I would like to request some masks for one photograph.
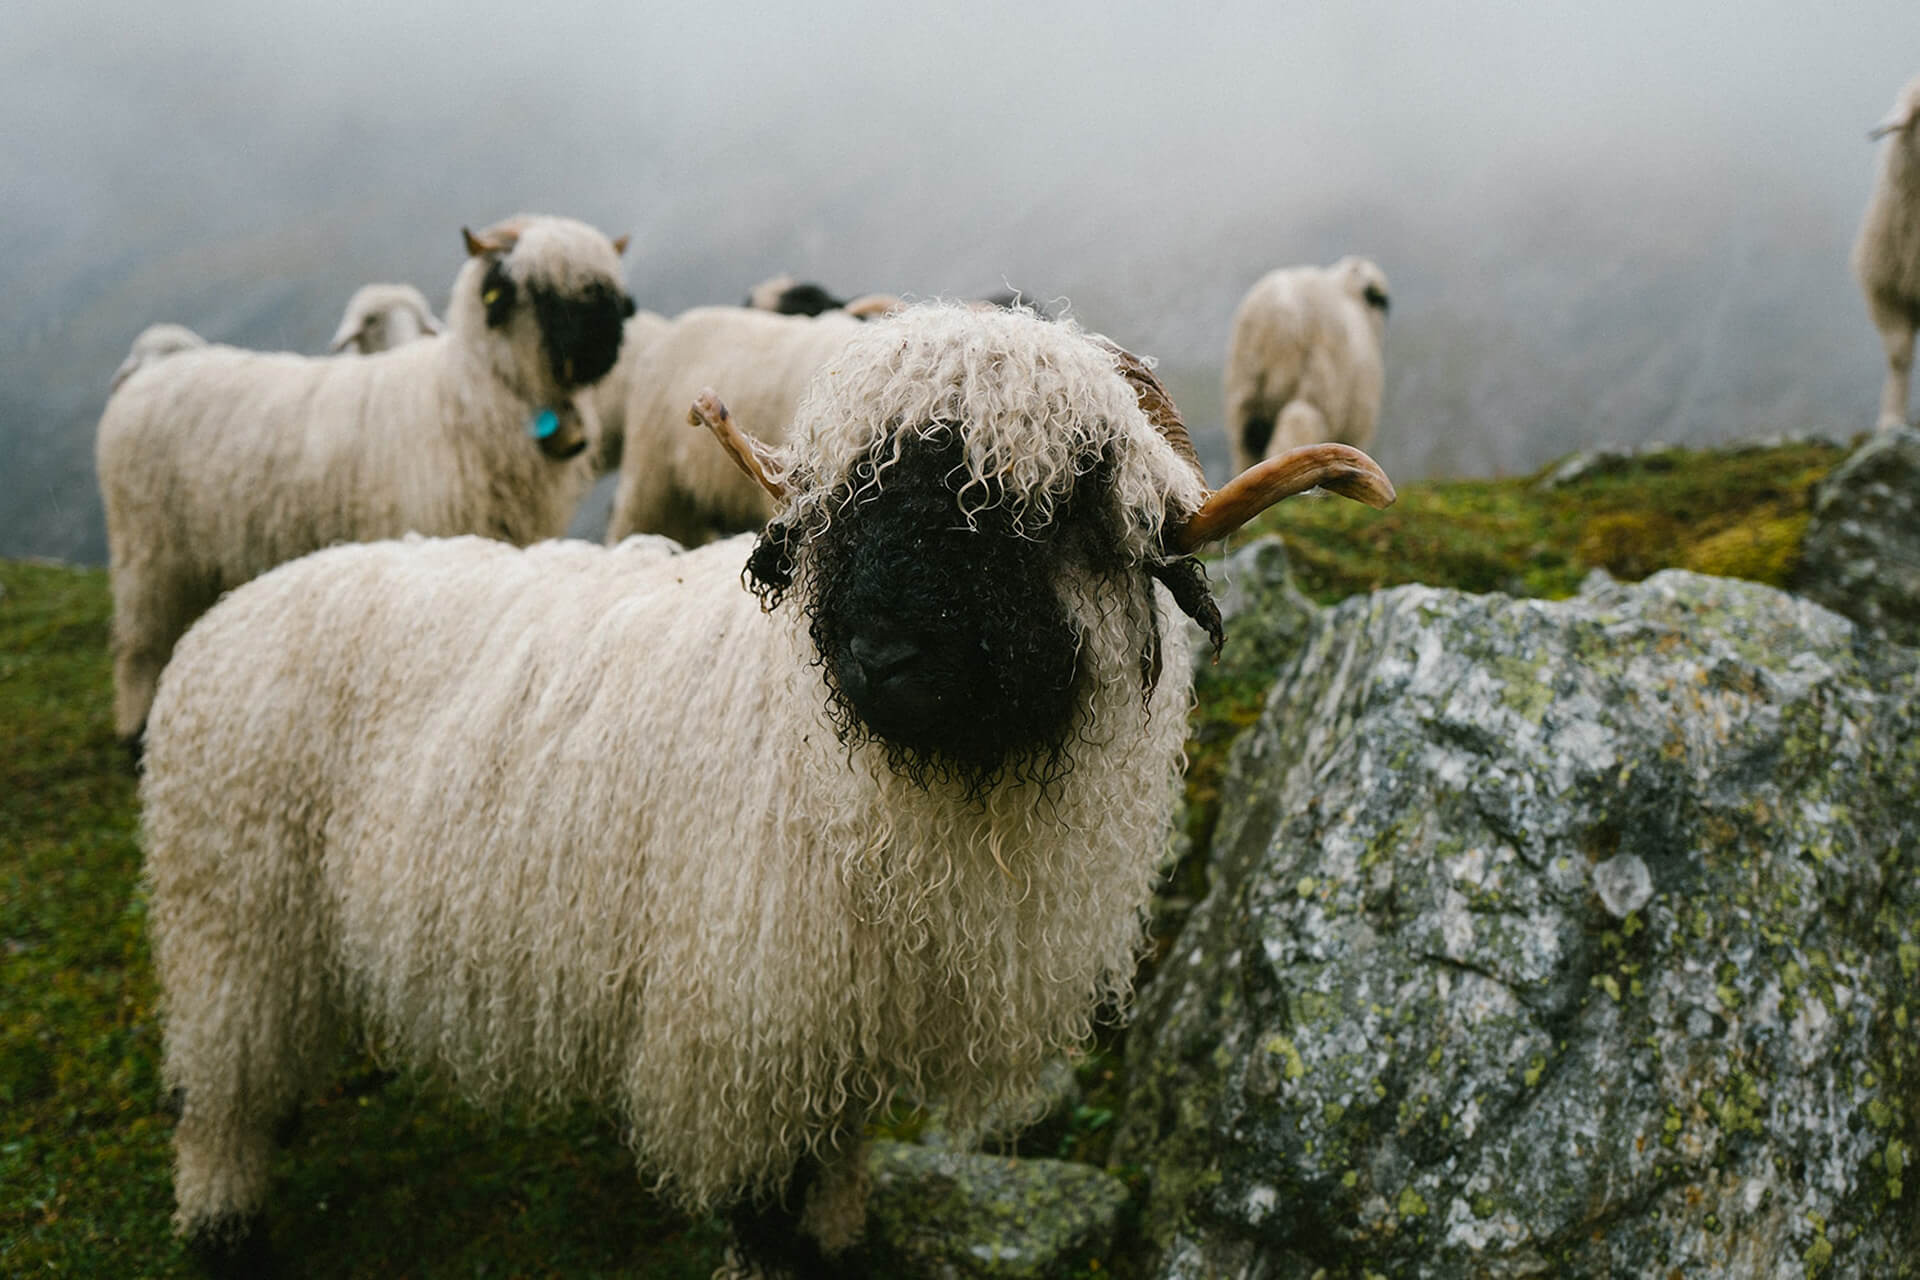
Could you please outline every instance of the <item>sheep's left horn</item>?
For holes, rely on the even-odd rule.
[[[860,296],[844,304],[843,309],[845,313],[859,319],[868,319],[887,315],[899,310],[904,306],[903,300],[894,294],[874,293]]]
[[[1396,501],[1395,487],[1382,469],[1366,453],[1347,445],[1328,443],[1299,447],[1251,467],[1208,497],[1199,510],[1179,528],[1169,528],[1164,538],[1169,551],[1187,555],[1206,543],[1228,536],[1265,509],[1288,497],[1318,487],[1381,509]]]
[[[470,256],[479,256],[489,253],[507,253],[513,249],[522,230],[522,222],[517,218],[487,228],[477,235],[463,225],[462,233],[466,249]]]
[[[1204,484],[1204,471],[1183,420],[1168,391],[1141,357],[1104,338],[1095,338],[1097,342],[1114,357],[1117,370],[1133,388],[1140,408],[1178,456],[1191,467]]]
[[[737,466],[777,502],[784,501],[787,493],[786,484],[772,477],[777,465],[765,445],[742,431],[733,420],[728,410],[712,388],[703,388],[693,402],[688,418],[689,425],[706,427]]]

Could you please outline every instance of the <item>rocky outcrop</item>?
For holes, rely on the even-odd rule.
[[[867,1162],[873,1186],[868,1206],[866,1254],[862,1260],[871,1274],[941,1280],[1064,1277],[1090,1266],[1108,1266],[1119,1217],[1128,1200],[1128,1189],[1114,1177],[1084,1164],[972,1154],[895,1142],[876,1142]]]
[[[1357,598],[1313,618],[1256,725],[1236,744],[1212,849],[1211,886],[1145,992],[1128,1044],[1129,1094],[1113,1159],[1143,1169],[1152,1187],[1142,1228],[1152,1274],[1164,1277],[1650,1275],[1901,1276],[1920,1266],[1920,1194],[1910,1167],[1920,1133],[1920,736],[1915,652],[1865,640],[1851,623],[1806,601],[1752,584],[1669,571],[1633,587],[1596,579],[1576,600],[1547,603],[1409,587]]]
[[[1798,591],[1906,646],[1920,644],[1920,429],[1902,426],[1880,431],[1833,472],[1814,494],[1812,518],[1801,545],[1801,560],[1793,582]]]

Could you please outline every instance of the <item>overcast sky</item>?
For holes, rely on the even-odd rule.
[[[398,277],[441,299],[458,263],[458,230],[523,209],[569,213],[633,238],[628,277],[640,304],[664,311],[737,297],[762,276],[789,269],[844,292],[969,293],[1011,284],[1071,300],[1082,322],[1164,358],[1198,428],[1218,430],[1218,371],[1234,303],[1264,268],[1364,251],[1382,262],[1395,286],[1381,455],[1403,473],[1482,472],[1532,466],[1581,437],[1711,439],[1789,427],[1845,434],[1870,424],[1879,357],[1844,258],[1874,171],[1866,131],[1920,66],[1920,3],[1745,3],[1188,5],[627,3],[575,6],[371,2],[11,3],[0,14],[0,283],[0,465],[53,467],[57,449],[22,442],[56,426],[70,454],[38,489],[0,488],[0,554],[23,510],[77,484],[107,375],[146,322],[182,320],[221,340],[313,350],[358,282]]]

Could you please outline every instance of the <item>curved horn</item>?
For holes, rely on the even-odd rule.
[[[777,465],[769,449],[763,443],[741,431],[713,389],[709,387],[702,389],[693,402],[688,418],[689,425],[706,427],[740,470],[765,490],[776,503],[784,501],[787,494],[786,484],[772,477]]]
[[[1362,451],[1342,444],[1323,444],[1300,447],[1247,469],[1220,490],[1209,494],[1198,511],[1182,523],[1170,518],[1162,538],[1168,552],[1184,555],[1228,535],[1277,502],[1317,486],[1377,508],[1385,508],[1397,499],[1393,484],[1380,467]],[[1142,410],[1177,454],[1204,480],[1204,472],[1179,413],[1164,385],[1140,357],[1105,339],[1095,339],[1115,357],[1117,369],[1133,387]]]
[[[463,225],[462,233],[466,249],[470,256],[479,256],[489,253],[507,253],[513,249],[524,226],[523,220],[517,218],[498,223],[476,235]]]
[[[1191,467],[1204,484],[1204,471],[1180,414],[1165,387],[1142,358],[1105,338],[1095,337],[1095,341],[1114,356],[1118,372],[1132,385],[1139,405],[1149,420],[1160,432],[1177,455]]]
[[[1393,484],[1382,469],[1362,451],[1343,444],[1326,443],[1299,447],[1247,469],[1218,491],[1210,494],[1200,509],[1179,528],[1169,528],[1164,539],[1169,550],[1184,555],[1207,543],[1227,536],[1267,508],[1288,497],[1318,487],[1379,509],[1391,505],[1397,497]]]

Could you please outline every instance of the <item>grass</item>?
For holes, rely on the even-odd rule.
[[[107,579],[102,571],[0,561],[0,1140],[0,1275],[192,1275],[170,1231],[169,1120],[159,1088],[156,994],[146,952],[134,788],[111,732]],[[372,1091],[349,1087],[367,1064],[343,1059],[335,1089],[309,1105],[300,1131],[275,1160],[274,1247],[309,1276],[706,1276],[718,1259],[719,1224],[688,1221],[646,1195],[615,1132],[591,1115],[487,1117],[406,1078]],[[1549,494],[1526,478],[1407,486],[1397,507],[1383,515],[1335,501],[1287,503],[1255,527],[1286,534],[1301,588],[1324,604],[1356,591],[1411,581],[1544,596],[1566,596],[1594,566],[1631,578],[1670,563],[1782,583],[1791,569],[1813,484],[1843,456],[1836,447],[1807,445],[1734,453],[1673,453],[1624,464]],[[1226,661],[1203,676],[1192,744],[1188,828],[1203,851],[1230,742],[1257,715],[1275,671],[1234,662],[1231,642]],[[1087,1061],[1084,1105],[1043,1146],[1067,1156],[1100,1161],[1120,1081],[1117,1039]],[[1204,857],[1184,869],[1186,894],[1204,889]]]

